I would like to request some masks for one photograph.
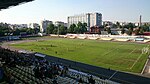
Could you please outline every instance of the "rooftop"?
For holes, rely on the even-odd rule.
[[[29,2],[34,0],[0,0],[0,10],[5,9],[6,9],[12,6],[16,6],[22,3],[24,3]]]

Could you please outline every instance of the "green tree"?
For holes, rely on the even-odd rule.
[[[74,24],[70,25],[69,30],[68,28],[68,33],[71,33],[82,34],[86,32],[87,32],[87,23],[83,23],[79,22],[78,23],[77,25]]]
[[[124,34],[125,33],[125,29],[123,28],[121,28],[121,34]]]
[[[27,30],[26,29],[27,34],[34,34],[34,29],[30,28],[26,28]]]
[[[87,32],[87,23],[82,23],[82,29],[81,33],[83,34],[83,33]]]
[[[81,33],[78,31],[80,31],[79,27],[75,27],[74,32],[77,34]]]
[[[150,31],[149,29],[150,25],[146,24],[142,25],[141,28],[143,28],[143,31],[148,32]]]
[[[4,36],[9,35],[13,32],[11,28],[7,26],[1,26],[0,24],[0,36]]]
[[[133,32],[136,34],[134,35],[139,35],[140,28],[135,29]]]
[[[116,22],[116,24],[117,28],[121,28],[121,26],[119,22]]]
[[[55,28],[54,24],[50,24],[50,26],[49,24],[46,30],[46,33],[49,34],[53,34],[55,32],[53,32]]]
[[[114,24],[113,23],[112,28],[117,28],[117,26],[118,25]]]
[[[40,31],[40,29],[38,28],[34,28],[35,35],[36,33],[37,35]]]
[[[75,30],[76,26],[77,25],[74,24],[70,25],[70,26],[68,30],[68,33],[75,33]]]
[[[77,27],[77,33],[80,33],[81,35],[82,31],[82,23],[80,22],[78,22]]]
[[[111,34],[111,28],[109,27],[104,27],[104,31],[107,31],[108,34]]]
[[[67,33],[67,29],[64,25],[60,25],[62,26],[59,26],[59,34],[64,35]]]
[[[13,31],[13,35],[20,35],[20,30],[18,28]]]
[[[76,30],[76,33],[78,33],[82,34],[86,32],[87,32],[87,23],[84,23],[78,22],[77,26],[75,30]]]
[[[132,35],[133,29],[134,28],[129,28],[129,30],[127,32],[128,35]]]
[[[107,29],[106,27],[106,31],[109,33],[107,34],[111,34],[111,30],[109,26]]]
[[[58,34],[58,27],[56,26],[54,26],[53,34]]]
[[[143,35],[144,31],[143,28],[140,28],[139,33],[141,35]]]
[[[128,23],[128,24],[123,26],[123,27],[128,29],[131,28],[132,28],[132,29],[136,27],[133,23]]]
[[[104,26],[103,24],[104,28],[108,26],[108,24],[104,24]]]

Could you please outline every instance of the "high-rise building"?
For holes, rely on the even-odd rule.
[[[40,28],[40,32],[45,33],[46,32],[46,28],[47,28],[49,24],[53,24],[53,22],[48,20],[43,20],[42,22],[41,20]]]
[[[85,23],[87,23],[87,28],[88,26],[87,30],[90,31],[90,27],[95,26],[101,26],[102,24],[102,14],[100,13],[88,13],[84,14],[72,16],[69,16],[68,19],[68,26],[69,28],[71,24],[78,24],[78,22]]]

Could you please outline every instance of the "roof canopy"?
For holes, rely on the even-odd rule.
[[[0,11],[2,9],[6,9],[11,6],[15,6],[21,4],[19,3],[24,3],[29,2],[34,0],[0,0]]]
[[[47,55],[39,54],[41,53],[36,53],[35,56],[41,57],[43,58]]]

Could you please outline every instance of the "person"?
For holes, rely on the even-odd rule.
[[[6,72],[6,77],[8,78],[6,78],[8,83],[10,84],[14,84],[15,80],[13,76],[10,74],[12,73]]]
[[[91,75],[89,79],[88,77],[89,84],[95,84],[95,81]]]
[[[1,60],[0,62],[0,83],[4,81],[4,69],[3,71]]]
[[[80,83],[78,84],[82,84],[83,82],[82,78],[80,78],[78,82]]]
[[[52,84],[58,84],[56,78],[54,78],[52,82],[54,83]]]

